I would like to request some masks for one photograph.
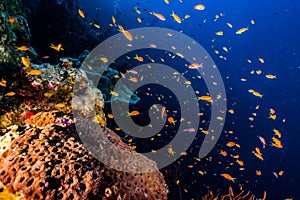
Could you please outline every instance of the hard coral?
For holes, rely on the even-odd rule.
[[[158,170],[146,173],[130,173],[110,168],[94,158],[81,142],[75,130],[74,123],[64,127],[57,125],[69,118],[58,113],[41,113],[32,118],[32,123],[38,122],[38,126],[34,126],[24,129],[15,126],[3,131],[2,136],[0,135],[1,144],[5,140],[5,145],[10,148],[0,148],[2,152],[0,160],[0,181],[5,185],[9,192],[13,193],[20,192],[27,199],[130,199],[167,199],[167,191],[163,176]],[[115,133],[106,128],[102,128],[95,131],[102,130],[99,134],[106,137],[115,145],[124,149],[128,148]],[[46,116],[55,116],[55,121],[49,120],[41,125],[38,120],[36,121],[37,116]],[[140,165],[147,165],[154,162],[143,158],[139,158]]]

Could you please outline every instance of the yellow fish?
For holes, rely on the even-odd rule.
[[[198,4],[194,6],[194,9],[202,11],[206,8],[205,7],[203,4]]]
[[[224,32],[222,31],[217,31],[219,32],[214,33],[219,36],[223,36],[224,34]]]
[[[39,75],[43,73],[41,70],[32,69],[28,71],[25,73],[28,75]]]
[[[174,13],[174,12],[173,10],[171,15],[173,18],[177,23],[181,23],[182,22],[179,16]]]
[[[244,28],[242,28],[237,31],[236,30],[236,34],[241,34],[248,30],[248,27]]]
[[[133,37],[129,31],[125,30],[124,29],[121,25],[117,26],[119,27],[119,30],[122,34],[123,32],[123,34],[126,38],[127,39],[131,41],[132,41]]]
[[[79,15],[83,18],[85,18],[85,16],[84,12],[80,9],[78,9],[78,11]]]
[[[17,50],[24,51],[26,51],[30,49],[28,46],[20,46],[22,47],[17,47]]]
[[[21,57],[22,62],[25,67],[28,68],[30,67],[30,60],[29,59],[25,57]]]
[[[276,79],[277,78],[276,75],[268,74],[267,73],[266,78],[272,79]]]

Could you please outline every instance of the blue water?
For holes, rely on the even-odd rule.
[[[225,84],[229,109],[235,109],[235,115],[228,114],[224,130],[234,130],[234,135],[222,135],[213,151],[208,156],[214,158],[212,162],[204,161],[195,165],[192,169],[188,169],[187,165],[194,162],[193,157],[198,155],[196,151],[191,151],[191,155],[179,164],[174,164],[170,169],[182,171],[174,180],[180,179],[181,181],[179,185],[169,181],[171,193],[181,194],[183,199],[199,198],[206,190],[207,185],[215,192],[220,188],[226,193],[229,186],[233,186],[237,191],[240,183],[247,190],[258,196],[262,196],[262,192],[266,190],[268,199],[300,198],[300,193],[297,186],[300,185],[300,177],[299,173],[300,165],[299,158],[300,120],[299,115],[300,107],[297,103],[299,99],[300,54],[299,39],[300,32],[299,19],[300,2],[295,0],[254,1],[238,0],[232,1],[224,0],[204,1],[185,0],[181,3],[177,0],[171,0],[169,5],[165,4],[163,0],[149,1],[139,1],[119,0],[115,13],[112,1],[87,1],[79,0],[81,9],[85,11],[87,21],[94,22],[111,29],[111,35],[118,33],[117,28],[108,26],[111,22],[111,16],[115,15],[118,24],[123,25],[125,29],[149,26],[162,27],[168,28],[183,32],[201,44],[213,58],[221,73]],[[230,156],[222,157],[218,153],[221,148],[229,153],[240,155],[240,159],[244,161],[245,171],[239,171],[236,162],[229,170],[224,169],[234,160]],[[251,152],[257,147],[263,148],[256,135],[263,136],[267,141],[268,146],[263,150],[264,161],[258,160]],[[280,149],[270,146],[274,128],[279,129],[282,134],[281,141],[284,148]],[[189,13],[190,18],[179,24],[174,21],[170,15],[173,11],[178,15],[182,17]],[[240,144],[241,148],[232,152],[226,143],[233,140]],[[237,178],[235,183],[228,181],[219,175],[221,173],[228,173]],[[152,11],[163,14],[168,20],[160,21],[148,13]],[[254,96],[247,91],[250,89],[254,89],[264,94],[262,99]],[[270,108],[276,109],[277,120],[268,119]],[[249,25],[249,30],[240,35],[236,35],[234,31]],[[193,6],[199,3],[204,4],[206,8],[202,11],[193,10]],[[217,48],[221,54],[227,57],[226,62],[213,52]],[[250,70],[262,70],[261,76],[256,74],[250,75]],[[266,79],[265,74],[275,74],[278,79]],[[277,178],[272,173],[284,170],[284,175]],[[255,112],[257,116],[253,122],[247,119]],[[215,15],[224,12],[224,16],[215,21]],[[222,50],[222,46],[231,47],[230,51],[227,53]],[[224,30],[224,36],[216,36],[215,32]],[[199,175],[198,170],[208,171],[206,176]],[[262,170],[262,176],[255,176],[255,170]],[[139,24],[136,19],[137,16],[141,17],[143,22]],[[134,10],[135,5],[141,12],[140,16]],[[263,57],[266,63],[262,64],[257,59]],[[227,22],[233,24],[233,29],[228,29]],[[246,78],[248,82],[242,82],[240,78]],[[251,19],[255,20],[255,25],[250,24]],[[260,106],[260,110],[255,110],[256,105]],[[251,64],[247,63],[248,59],[252,60]],[[219,166],[218,161],[224,163]],[[282,122],[283,118],[287,122]],[[250,125],[255,125],[251,129]]]

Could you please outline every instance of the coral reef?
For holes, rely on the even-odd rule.
[[[70,117],[59,113],[39,113],[29,119],[30,122],[27,128],[15,126],[3,130],[0,139],[0,147],[1,153],[0,166],[0,180],[6,187],[9,192],[14,193],[18,192],[27,199],[167,199],[167,191],[163,176],[158,170],[154,162],[149,160],[145,157],[139,157],[139,163],[145,167],[149,167],[150,162],[155,169],[155,171],[147,173],[130,173],[109,168],[98,161],[87,151],[76,133],[74,125]],[[107,128],[103,128],[101,133],[97,130],[97,134],[104,134],[113,144],[125,149],[131,149],[124,144],[118,136]],[[42,125],[41,129],[35,128]],[[129,166],[133,163],[127,162]]]
[[[45,33],[53,34],[52,39],[59,40],[63,39],[55,36],[56,26],[65,27],[65,31],[72,34],[68,39],[64,47],[66,54],[81,52],[85,49],[79,49],[75,52],[71,41],[82,43],[90,39],[91,34],[96,34],[92,41],[98,41],[98,38],[106,34],[104,30],[98,33],[92,31],[85,35],[87,24],[80,22],[73,23],[78,17],[73,11],[77,10],[76,1],[49,1],[43,0],[35,2],[26,12],[33,24],[28,25],[26,15],[21,0],[5,0],[0,2],[0,94],[0,198],[11,199],[139,199],[167,199],[167,188],[163,176],[159,171],[155,163],[142,155],[135,152],[123,142],[117,134],[105,127],[105,119],[103,110],[104,100],[100,90],[90,85],[86,72],[78,68],[89,51],[84,51],[77,59],[69,57],[59,57],[56,51],[51,55],[56,59],[50,59],[48,64],[44,62],[30,45],[36,45],[43,40],[42,48],[37,50],[43,54],[44,47],[49,48],[49,41],[39,37]],[[138,168],[153,169],[149,172],[141,173],[128,172],[111,168],[98,160],[88,151],[81,141],[76,130],[72,114],[74,110],[86,116],[96,116],[94,121],[102,125],[90,132],[90,136],[96,140],[99,136],[107,138],[113,145],[132,153],[133,157],[116,157],[125,163],[124,168]],[[76,77],[89,87],[83,92],[84,98],[73,97],[72,91]],[[51,14],[52,19],[48,23],[50,30],[46,27],[40,27],[36,30],[36,24],[44,25],[39,16]],[[108,151],[103,154],[103,158],[115,157],[114,152]],[[110,84],[99,84],[100,89],[107,87],[110,92]],[[105,76],[108,81],[116,71],[112,71]],[[61,20],[56,20],[60,13],[66,13]],[[31,37],[29,26],[33,29],[34,40]],[[43,11],[50,9],[55,10],[55,14]],[[95,122],[90,121],[82,126],[89,126]],[[93,105],[96,109],[96,113],[90,113]],[[133,93],[124,87],[124,92]],[[54,24],[59,21],[66,24]],[[58,12],[55,8],[59,9],[63,12]],[[47,15],[42,17],[47,20]],[[49,64],[54,62],[59,64]],[[91,102],[91,98],[96,100]]]

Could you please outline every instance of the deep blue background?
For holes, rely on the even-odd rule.
[[[190,180],[195,179],[196,183],[192,186],[185,186],[190,189],[188,198],[198,195],[194,188],[200,188],[204,185],[216,185],[215,191],[224,184],[224,189],[231,185],[236,186],[239,182],[256,194],[262,194],[262,190],[267,190],[269,199],[283,199],[289,197],[300,198],[300,192],[298,188],[300,184],[300,150],[299,145],[300,135],[300,107],[298,103],[299,98],[300,52],[300,26],[299,19],[300,1],[292,0],[276,0],[272,1],[260,0],[247,1],[243,0],[221,0],[205,1],[183,0],[183,4],[176,0],[170,0],[170,5],[166,5],[163,0],[149,1],[138,1],[120,0],[116,15],[117,23],[122,25],[127,29],[148,26],[166,27],[177,30],[182,30],[186,34],[198,41],[211,55],[218,67],[223,77],[227,91],[228,103],[228,109],[232,108],[236,111],[234,115],[229,115],[224,130],[234,130],[235,135],[230,138],[237,137],[242,149],[232,154],[240,154],[242,159],[245,163],[246,170],[242,172],[236,170],[226,171],[238,179],[236,184],[232,184],[217,175],[215,179],[211,179],[209,184],[204,183],[202,177],[191,172],[192,177],[184,177]],[[88,21],[95,22],[106,28],[111,21],[111,16],[114,15],[112,1],[87,1],[79,0],[81,8],[85,11]],[[268,146],[263,153],[265,158],[263,162],[256,159],[251,152],[257,146],[262,147],[256,136],[263,135],[269,144],[273,135],[272,128],[279,129],[282,133],[283,150]],[[215,160],[225,160],[218,155],[217,150],[221,148],[227,150],[225,144],[230,140],[222,135],[212,156],[216,156]],[[170,15],[173,11],[183,18],[187,13],[192,16],[181,24],[176,23]],[[149,10],[165,15],[167,21],[161,21],[148,14]],[[262,99],[255,97],[249,93],[247,89],[254,89],[264,94]],[[275,109],[277,114],[277,121],[268,119],[269,108]],[[227,57],[227,61],[220,59],[214,52],[212,45]],[[193,10],[193,6],[198,3],[202,3],[207,7],[204,11]],[[284,175],[277,180],[271,172],[282,170],[286,171]],[[249,30],[241,35],[236,35],[235,31],[242,27],[249,26]],[[224,173],[224,167],[216,166],[212,174]],[[258,116],[253,123],[248,120],[252,112],[257,112]],[[277,79],[272,80],[265,78],[265,74],[277,74]],[[260,177],[255,177],[255,169],[261,169],[264,174]],[[251,75],[250,70],[263,70],[261,75]],[[214,16],[222,12],[226,15],[215,22]],[[216,36],[214,32],[224,30],[224,37]],[[222,46],[232,47],[228,54],[222,50]],[[135,5],[143,13],[139,16],[134,10]],[[136,20],[137,15],[144,19],[140,25]],[[265,63],[261,64],[258,60],[259,56],[265,58]],[[233,29],[228,29],[226,22],[233,24]],[[111,26],[112,34],[117,33],[117,29]],[[255,105],[261,105],[259,111],[255,111]],[[241,82],[240,78],[247,78],[248,82]],[[251,18],[255,20],[255,25],[250,25]],[[247,59],[252,59],[252,64],[247,63]],[[254,128],[249,128],[250,124],[254,124]],[[285,117],[286,123],[281,122]],[[249,184],[244,182],[249,179]],[[210,168],[214,168],[212,163]],[[215,42],[211,41],[215,38]]]

